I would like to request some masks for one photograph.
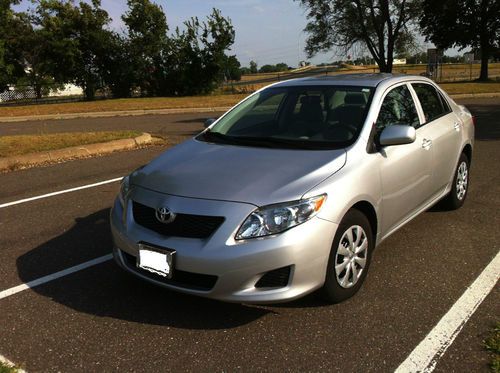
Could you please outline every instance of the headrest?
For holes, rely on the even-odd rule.
[[[301,104],[320,104],[321,102],[320,96],[305,96],[301,98]]]
[[[365,97],[363,93],[357,92],[351,92],[347,93],[344,99],[345,104],[354,105],[365,105],[366,103]]]

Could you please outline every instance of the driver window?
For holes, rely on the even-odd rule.
[[[407,85],[401,85],[391,90],[385,97],[380,110],[376,123],[377,132],[380,133],[385,127],[396,124],[405,125],[410,125],[416,128],[420,125],[418,114],[412,97]]]

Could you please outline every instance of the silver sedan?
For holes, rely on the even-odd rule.
[[[114,257],[120,267],[142,279],[173,290],[226,301],[263,303],[293,300],[318,289],[329,302],[340,302],[355,294],[365,280],[374,248],[399,228],[439,201],[450,209],[460,208],[467,195],[474,134],[473,118],[466,108],[457,104],[432,81],[424,77],[382,74],[357,74],[331,77],[298,79],[271,85],[251,95],[215,121],[208,121],[206,129],[195,137],[168,150],[145,166],[125,177],[111,213],[111,224],[114,241]]]

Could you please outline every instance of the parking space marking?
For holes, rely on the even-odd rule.
[[[410,354],[404,362],[396,369],[395,373],[412,372],[432,372],[440,358],[451,344],[478,307],[495,286],[500,277],[500,250],[497,254],[479,276],[466,290],[439,322]]]
[[[99,264],[108,261],[112,258],[112,254],[108,254],[83,263],[60,271],[34,280],[26,283],[21,284],[9,289],[0,292],[0,300],[15,294],[23,291],[49,282],[68,275]]]
[[[0,209],[36,200],[50,197],[58,195],[72,192],[99,186],[116,182],[122,180],[123,177],[115,178],[95,183],[81,186],[68,189],[49,193],[47,194],[31,197],[23,199],[2,204],[0,204]]]

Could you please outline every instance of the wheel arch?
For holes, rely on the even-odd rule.
[[[469,161],[469,165],[472,161],[472,148],[471,144],[467,143],[463,148],[462,153],[466,155]]]
[[[366,216],[370,224],[372,231],[373,237],[376,241],[378,234],[378,220],[377,213],[373,205],[369,201],[363,200],[355,203],[349,210],[354,209],[358,210]]]

